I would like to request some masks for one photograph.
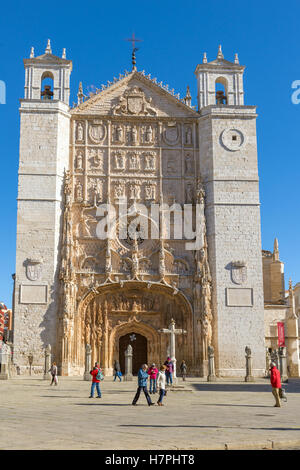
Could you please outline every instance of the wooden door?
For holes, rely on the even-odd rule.
[[[122,374],[125,374],[125,352],[129,344],[132,346],[133,350],[132,367],[132,371],[133,375],[137,375],[139,369],[140,369],[141,365],[147,363],[147,339],[143,336],[139,334],[135,333],[129,333],[119,338],[119,360],[121,368]],[[133,340],[131,339],[136,338]]]

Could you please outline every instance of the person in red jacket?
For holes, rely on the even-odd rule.
[[[156,394],[157,390],[157,378],[158,370],[154,362],[148,370],[148,374],[150,377],[150,388],[149,393],[152,394]]]
[[[275,398],[276,402],[274,406],[275,407],[281,407],[280,400],[279,391],[281,388],[281,383],[280,372],[276,367],[276,365],[273,361],[271,364],[270,372],[271,370],[270,379],[272,387],[272,392]]]
[[[94,369],[90,371],[90,373],[92,376],[92,381],[90,397],[88,398],[93,398],[94,396],[94,392],[96,386],[97,392],[97,398],[101,398],[100,381],[97,377],[98,374],[101,370],[98,363],[95,363]]]

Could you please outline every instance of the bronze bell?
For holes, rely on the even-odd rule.
[[[224,95],[224,91],[220,90],[216,91],[216,104],[222,105],[227,104],[227,98],[225,94]]]
[[[41,94],[42,99],[47,100],[51,100],[53,96],[53,92],[51,90],[51,86],[47,85],[44,86],[44,90]]]

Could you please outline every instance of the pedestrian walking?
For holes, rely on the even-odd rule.
[[[92,381],[91,390],[89,398],[93,398],[94,396],[95,387],[97,390],[97,398],[101,398],[100,381],[103,377],[102,370],[97,362],[96,362],[94,367],[93,370],[89,371],[92,376]]]
[[[280,391],[281,387],[280,371],[276,368],[276,364],[273,362],[271,362],[270,369],[271,373],[270,376],[270,380],[272,387],[272,392],[275,398],[275,403],[274,407],[281,407],[279,391]]]
[[[114,363],[114,380],[112,381],[116,381],[117,376],[118,377],[120,382],[122,381],[122,375],[120,366],[119,361],[115,360]]]
[[[150,394],[154,394],[157,393],[157,376],[159,371],[158,370],[154,362],[149,369],[148,372],[148,374],[150,378],[150,385],[149,392]]]
[[[187,366],[184,360],[182,360],[182,362],[180,366],[181,375],[184,382],[186,380],[187,368]]]
[[[54,383],[56,387],[58,385],[57,370],[57,366],[55,362],[53,362],[49,371],[47,372],[50,372],[52,377],[52,382],[51,380],[50,386]]]
[[[170,357],[168,357],[164,364],[166,366],[166,370],[165,372],[167,384],[168,386],[169,384],[171,385],[173,384],[173,380],[172,375],[173,377],[174,368],[173,363]]]
[[[157,402],[158,406],[164,406],[162,402],[164,397],[166,394],[165,385],[166,387],[166,376],[165,372],[166,370],[166,366],[164,365],[162,365],[158,374],[157,383],[157,385],[159,389],[159,394],[160,392],[159,398]]]
[[[147,364],[143,364],[138,373],[138,386],[136,394],[133,400],[132,405],[136,406],[138,400],[140,396],[141,391],[143,391],[145,395],[147,402],[149,406],[154,405],[154,404],[151,400],[150,396],[147,389],[147,382],[148,376],[147,369],[148,371],[148,366]]]

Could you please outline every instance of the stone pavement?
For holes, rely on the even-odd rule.
[[[274,400],[268,380],[261,379],[256,383],[246,383],[237,380],[229,382],[223,380],[216,383],[208,383],[202,379],[188,378],[187,387],[193,391],[170,391],[165,399],[165,407],[148,407],[142,394],[137,407],[131,405],[136,387],[136,379],[132,382],[113,382],[111,377],[107,378],[101,383],[102,399],[89,399],[90,383],[84,381],[79,377],[67,377],[59,378],[59,386],[50,388],[49,382],[36,377],[16,377],[8,381],[0,381],[0,449],[158,449],[176,450],[181,449],[249,449],[298,447],[300,443],[300,380],[291,380],[285,386],[288,396],[288,403],[283,403],[282,408],[273,408]]]

